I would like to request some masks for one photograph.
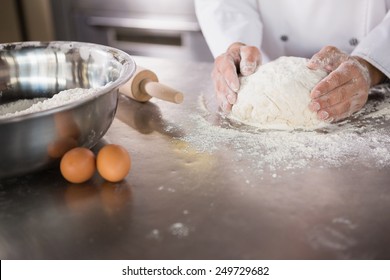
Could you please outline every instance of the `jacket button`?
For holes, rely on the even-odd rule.
[[[349,44],[352,46],[357,46],[359,42],[360,41],[356,38],[352,38],[349,40]]]
[[[280,37],[281,41],[286,42],[287,42],[289,38],[288,37],[287,35],[283,35]]]

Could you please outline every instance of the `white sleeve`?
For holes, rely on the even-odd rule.
[[[390,10],[387,14],[382,22],[371,31],[368,34],[359,44],[354,50],[351,54],[361,57],[369,62],[383,73],[390,79]]]
[[[258,8],[258,0],[195,0],[195,4],[196,14],[203,33],[210,49],[214,56],[215,57],[225,52],[230,45],[235,42],[241,42],[245,44],[256,46],[260,48],[262,39],[262,23],[260,19],[260,14]]]

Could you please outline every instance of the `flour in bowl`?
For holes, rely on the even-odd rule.
[[[33,105],[39,102],[41,102],[47,99],[48,98],[34,98],[32,99],[23,99],[1,105],[0,106],[0,118],[6,117],[15,113],[19,111],[23,111],[29,108]]]
[[[24,115],[32,113],[35,113],[65,105],[76,101],[82,99],[95,95],[102,88],[92,88],[88,89],[78,88],[71,89],[62,91],[50,98],[43,98],[25,99],[12,102],[6,104],[0,105],[0,119],[6,119]]]

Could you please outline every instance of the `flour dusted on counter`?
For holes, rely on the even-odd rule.
[[[256,133],[214,126],[200,116],[192,116],[196,128],[180,139],[189,143],[201,153],[216,153],[222,147],[229,147],[231,152],[235,154],[234,158],[238,161],[247,160],[252,163],[256,170],[275,170],[279,169],[290,170],[304,168],[314,161],[321,166],[338,167],[344,164],[350,164],[361,163],[367,166],[383,167],[390,166],[390,138],[387,132],[381,129],[375,130],[367,130],[360,128],[349,129],[326,133],[311,131],[296,131],[292,132],[286,131],[263,131]]]
[[[12,102],[6,104],[0,105],[0,119],[11,118],[27,114],[34,113],[54,108],[71,103],[78,100],[91,96],[95,95],[101,88],[91,88],[89,89],[76,88],[62,91],[50,98],[43,98],[25,99]]]
[[[377,101],[371,101],[352,119],[331,126],[319,131],[303,131],[261,130],[238,125],[209,110],[204,98],[200,102],[200,112],[189,117],[191,124],[181,128],[187,132],[179,139],[188,143],[193,153],[194,148],[199,153],[214,153],[230,151],[232,161],[240,163],[236,166],[242,166],[243,162],[249,163],[253,172],[288,170],[292,171],[313,166],[322,167],[338,167],[348,165],[352,167],[358,165],[377,168],[382,168],[390,166],[390,117],[389,113],[390,103],[390,90],[385,94],[379,95]]]

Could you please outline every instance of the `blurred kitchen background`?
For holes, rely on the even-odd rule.
[[[44,0],[0,0],[0,42],[39,41],[61,40],[90,42],[108,45],[124,50],[130,54],[179,60],[200,61],[212,61],[213,59],[201,32],[194,10],[194,0]]]

